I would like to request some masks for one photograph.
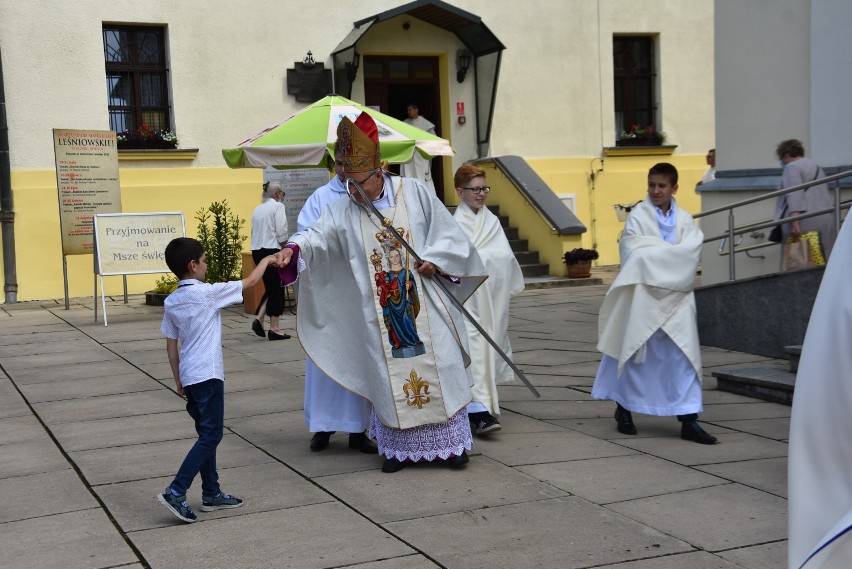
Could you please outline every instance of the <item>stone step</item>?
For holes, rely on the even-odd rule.
[[[730,392],[788,405],[792,405],[796,374],[780,367],[760,367],[731,369],[714,372],[711,375],[717,379],[718,390]]]
[[[548,288],[585,286],[604,285],[604,280],[599,277],[595,277],[579,279],[560,276],[545,275],[541,276],[524,277],[525,290]]]
[[[509,240],[510,248],[511,246],[513,252],[521,252],[528,251],[529,245],[528,240],[524,239],[515,239],[513,240]]]
[[[514,227],[505,227],[504,230],[506,236],[509,241],[516,240],[520,240],[518,228]]]
[[[785,353],[788,354],[790,363],[790,372],[796,373],[797,372],[800,359],[801,355],[802,347],[801,345],[792,345],[790,346],[785,346],[784,349]]]
[[[521,264],[520,266],[522,273],[524,277],[543,276],[548,274],[549,265],[541,263],[536,263],[534,264]]]
[[[520,265],[537,264],[539,263],[539,251],[516,251],[515,256],[517,260]]]

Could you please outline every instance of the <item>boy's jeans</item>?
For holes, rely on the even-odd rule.
[[[216,468],[216,449],[223,436],[224,404],[224,382],[219,379],[211,379],[206,381],[185,387],[185,393],[187,400],[186,409],[195,422],[195,427],[199,437],[185,458],[171,486],[175,492],[185,495],[196,474],[200,473],[202,481],[202,495],[207,496],[217,496],[220,490]]]

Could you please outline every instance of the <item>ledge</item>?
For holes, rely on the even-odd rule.
[[[655,145],[653,146],[629,146],[603,147],[604,156],[629,156],[652,155],[672,155],[678,145]]]
[[[189,161],[195,159],[199,150],[196,148],[192,149],[134,149],[118,150],[118,158],[122,161],[170,160],[179,161]]]

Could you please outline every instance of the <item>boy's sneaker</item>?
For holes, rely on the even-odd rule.
[[[202,496],[202,500],[201,511],[208,512],[215,511],[221,509],[228,509],[241,507],[243,505],[243,501],[236,497],[226,494],[220,492],[217,496],[212,497],[208,496]]]
[[[163,494],[157,494],[158,501],[171,513],[176,517],[184,522],[191,523],[195,522],[197,518],[196,514],[192,510],[187,501],[185,495],[179,496],[175,496],[168,487]]]
[[[481,435],[492,433],[501,430],[502,427],[497,419],[487,412],[479,412],[481,413],[472,414],[471,417],[472,429],[474,434]]]

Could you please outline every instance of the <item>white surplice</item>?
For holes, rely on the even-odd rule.
[[[674,222],[669,243],[664,239],[655,207],[647,197],[630,212],[620,243],[621,269],[608,292],[600,309],[598,349],[604,354],[592,390],[593,398],[615,400],[630,411],[664,416],[696,413],[701,411],[701,360],[693,289],[703,236],[690,214],[677,207],[674,198],[671,203]]]
[[[419,179],[425,182],[427,186],[434,194],[435,188],[431,168],[431,159],[425,157],[415,148],[412,158],[408,162],[401,164],[401,176]],[[404,122],[432,134],[436,134],[435,125],[423,117],[419,115],[416,119],[406,118]]]
[[[310,432],[324,432],[338,431],[352,433],[364,432],[370,423],[371,406],[369,401],[345,389],[322,372],[310,358],[306,358],[305,389],[304,401],[305,423]],[[314,191],[304,204],[297,219],[297,231],[303,231],[314,224],[320,217],[325,206],[340,199],[348,199],[343,182],[335,175],[330,182]]]
[[[299,334],[307,354],[327,375],[350,391],[370,400],[381,423],[392,428],[405,429],[421,425],[446,422],[471,400],[470,377],[465,368],[466,335],[460,313],[430,279],[414,274],[411,278],[418,291],[419,305],[418,330],[425,338],[425,354],[391,359],[387,341],[388,331],[377,313],[377,280],[368,261],[370,248],[381,248],[372,242],[380,227],[372,226],[363,209],[349,200],[339,200],[325,207],[320,218],[312,227],[291,236],[290,240],[300,247],[300,302],[297,317]],[[404,210],[393,224],[407,226],[411,244],[420,257],[435,264],[443,275],[456,278],[456,282],[446,281],[457,299],[465,301],[484,280],[485,270],[478,255],[442,203],[418,180],[385,176],[385,192],[375,205],[389,218]],[[419,377],[421,357],[434,375]],[[407,365],[405,376],[390,370]],[[430,389],[423,394],[424,381]]]
[[[473,244],[484,263],[489,278],[474,294],[465,306],[483,328],[508,356],[513,356],[508,334],[509,308],[510,297],[524,290],[524,282],[522,272],[498,218],[485,206],[475,213],[464,201],[457,206],[454,217]],[[481,404],[494,416],[500,413],[496,384],[511,381],[514,377],[514,372],[475,328],[467,324],[468,343],[470,349],[471,365],[469,369],[474,381],[473,400]]]
[[[849,471],[852,460],[852,416],[849,411],[852,404],[852,352],[849,345],[852,334],[852,298],[849,287],[852,271],[849,259],[852,254],[852,227],[846,222],[841,229],[833,252],[828,262],[809,322],[797,374],[790,428],[788,468],[789,531],[788,550],[788,567],[792,569],[805,568],[839,569],[852,567],[852,478]]]

